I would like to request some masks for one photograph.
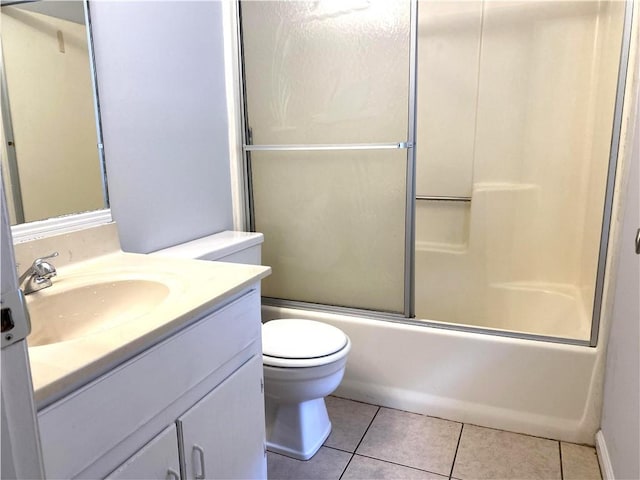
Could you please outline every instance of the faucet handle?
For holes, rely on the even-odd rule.
[[[37,258],[34,263],[37,262],[48,259],[53,258],[59,256],[59,252],[56,251],[46,256]]]
[[[54,266],[44,260],[56,257],[60,254],[56,251],[49,255],[42,257],[37,258],[33,263],[32,268],[35,274],[39,277],[50,278],[56,275],[56,270]]]

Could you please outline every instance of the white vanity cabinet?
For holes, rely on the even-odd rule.
[[[259,287],[255,285],[198,320],[175,332],[167,332],[164,339],[79,389],[38,412],[45,471],[48,478],[177,479],[266,478],[264,407],[262,376],[260,305]]]
[[[116,470],[107,477],[108,480],[152,480],[157,479],[180,480],[180,463],[178,451],[178,439],[176,426],[173,423],[135,454]]]
[[[253,358],[182,416],[178,420],[177,424],[183,447],[186,479],[249,479],[266,478],[265,463],[265,447],[263,434],[256,431],[255,426],[264,423],[263,403],[261,399],[262,355]],[[210,415],[216,411],[219,415]]]
[[[177,480],[181,477],[178,451],[182,451],[184,479],[257,479],[266,477],[264,457],[264,438],[262,429],[255,426],[264,422],[261,394],[262,356],[255,356],[178,419],[175,425],[171,425],[106,478],[110,480],[137,480],[158,479]]]

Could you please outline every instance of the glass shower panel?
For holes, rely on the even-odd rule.
[[[431,102],[431,116],[442,119],[439,129],[450,126],[447,136],[454,136],[459,125],[446,121],[456,115],[466,120],[463,139],[472,158],[471,201],[466,212],[443,206],[431,210],[422,227],[418,222],[416,244],[416,315],[421,318],[485,328],[585,341],[590,339],[593,306],[612,131],[625,7],[625,2],[540,1],[504,2],[485,1],[479,4],[447,4],[457,10],[445,16],[435,8],[423,9],[420,2],[421,22],[432,26],[431,35],[420,35],[420,41],[446,41],[442,45],[466,51],[466,55],[451,56],[447,72],[452,85],[466,93],[464,103],[449,102],[444,115],[436,102]],[[424,84],[418,80],[418,97],[433,87],[434,79]],[[436,46],[419,43],[418,51],[430,53]],[[419,56],[419,61],[442,60],[433,56]],[[432,32],[439,25],[449,25],[442,33]],[[418,149],[418,174],[423,160]]]
[[[410,2],[381,0],[328,0],[312,2],[242,1],[241,7],[246,113],[251,134],[248,142],[254,145],[388,143],[406,141],[409,98]]]
[[[263,263],[272,266],[274,273],[263,282],[263,296],[315,303],[401,313],[404,309],[404,265],[406,181],[407,151],[399,150],[281,151],[251,151],[255,224],[256,230],[264,234]]]

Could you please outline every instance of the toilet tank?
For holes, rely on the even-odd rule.
[[[261,265],[261,246],[264,237],[262,233],[257,233],[233,231],[226,231],[153,252],[150,254],[178,258],[186,258],[237,263]]]

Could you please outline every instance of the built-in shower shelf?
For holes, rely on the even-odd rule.
[[[468,253],[468,244],[458,244],[448,243],[434,242],[416,241],[416,250],[423,251],[428,251],[438,253],[459,255],[463,255]]]

